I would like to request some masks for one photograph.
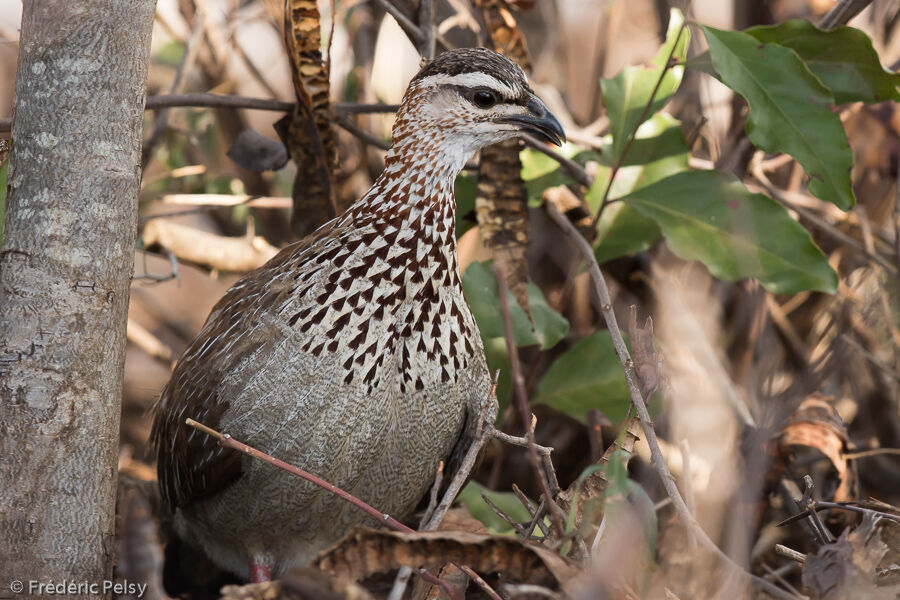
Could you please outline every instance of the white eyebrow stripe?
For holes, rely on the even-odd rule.
[[[442,74],[431,75],[420,80],[420,86],[453,85],[473,88],[478,87],[485,87],[498,92],[506,99],[515,99],[519,97],[520,92],[490,75],[482,72],[473,72],[454,75]]]

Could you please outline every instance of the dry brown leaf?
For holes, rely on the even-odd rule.
[[[857,499],[858,493],[858,479],[855,464],[845,457],[850,447],[846,428],[838,413],[826,399],[819,395],[814,395],[804,400],[782,429],[778,439],[778,454],[780,469],[792,471],[799,476],[806,474],[810,467],[806,462],[797,468],[792,468],[795,457],[806,450],[813,450],[824,456],[833,467],[836,484],[833,497],[823,499],[841,502]]]
[[[477,534],[453,531],[402,533],[360,527],[353,530],[339,542],[318,556],[313,564],[340,581],[359,581],[374,574],[389,572],[405,566],[436,571],[449,561],[470,567],[483,576],[499,572],[507,580],[540,585],[571,594],[577,568],[567,560],[539,545],[509,537]]]
[[[652,317],[648,316],[642,328],[637,326],[637,308],[632,304],[630,312],[628,331],[632,347],[632,356],[636,372],[641,382],[641,394],[646,399],[665,384],[662,366],[662,357],[655,345]]]
[[[294,113],[288,116],[287,127],[282,129],[285,143],[298,168],[292,192],[294,203],[291,219],[291,226],[295,234],[301,237],[307,235],[342,209],[336,203],[332,180],[338,157],[336,143],[332,125],[333,118],[329,97],[329,71],[321,52],[320,14],[315,0],[284,0],[284,34],[292,69],[292,78],[297,99],[297,104]]]
[[[220,600],[372,600],[373,596],[362,587],[352,582],[346,583],[337,582],[334,578],[316,568],[301,567],[293,570],[278,580],[254,584],[224,586]]]
[[[527,196],[521,177],[521,163],[519,157],[522,143],[517,140],[511,140],[482,149],[481,153],[476,200],[476,214],[485,245],[493,251],[494,259],[504,267],[507,285],[521,307],[531,316],[528,294],[528,268],[526,254],[529,238],[529,228]],[[480,10],[495,49],[516,62],[528,72],[531,68],[531,63],[524,38],[504,0],[477,0],[476,4]]]
[[[894,527],[895,523],[874,517],[870,512],[859,526],[850,533],[847,529],[835,542],[822,546],[816,554],[809,554],[803,566],[802,582],[809,591],[813,600],[835,600],[847,598],[864,598],[868,600],[894,600],[900,592],[900,584],[896,583],[879,586],[878,569],[883,566],[883,560],[891,550],[881,537],[885,527]]]

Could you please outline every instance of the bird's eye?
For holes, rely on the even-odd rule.
[[[493,93],[482,90],[478,90],[473,95],[473,101],[476,106],[483,109],[489,108],[495,105],[497,101],[496,97]]]

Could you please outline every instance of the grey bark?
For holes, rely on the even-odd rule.
[[[155,0],[33,0],[24,3],[16,84],[5,230],[0,253],[0,568],[0,597],[8,597],[11,580],[21,580],[28,595],[30,579],[40,583],[67,581],[97,583],[112,577],[117,452],[127,313],[136,229],[144,98]],[[32,597],[49,596],[31,589]]]

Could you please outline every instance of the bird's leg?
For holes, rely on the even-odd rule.
[[[266,582],[271,580],[271,564],[266,560],[260,557],[258,557],[251,560],[250,565],[250,577],[252,583],[259,583]]]

